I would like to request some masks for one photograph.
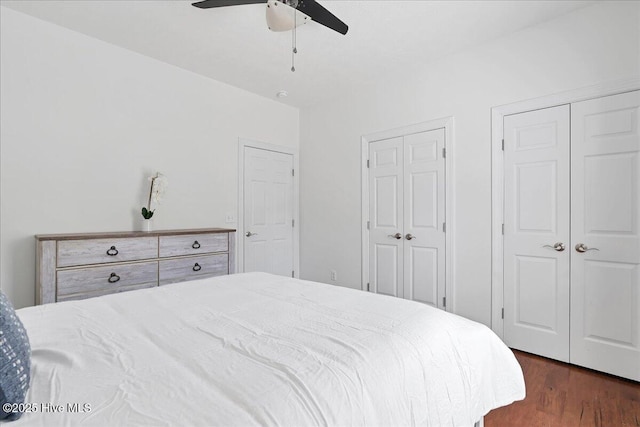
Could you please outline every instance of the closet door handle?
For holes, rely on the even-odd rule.
[[[388,237],[394,238],[399,240],[402,239],[402,234],[398,232],[399,233],[397,233],[393,235],[388,235]]]
[[[406,235],[406,239],[409,240],[417,239],[416,238],[416,237],[409,233],[409,234]]]
[[[545,245],[542,247],[546,247],[551,248],[559,252],[561,252],[565,250],[565,246],[564,243],[560,242],[558,242],[553,245],[554,246],[549,245]]]
[[[588,248],[585,244],[581,243],[579,243],[575,246],[575,250],[580,253],[582,253],[592,250],[600,251],[599,250],[598,248]]]

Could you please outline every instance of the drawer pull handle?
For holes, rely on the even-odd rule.
[[[119,276],[115,273],[111,273],[110,277],[108,278],[108,282],[111,283],[115,283],[119,281],[120,280],[120,276]]]
[[[197,263],[196,262],[192,269],[196,272],[201,270],[202,267]]]
[[[106,251],[106,254],[110,256],[115,256],[119,253],[115,246],[111,246],[111,248]]]
[[[198,249],[202,246],[200,244],[197,240],[193,243],[192,248],[194,249]]]

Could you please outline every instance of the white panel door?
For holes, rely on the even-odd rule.
[[[244,272],[259,271],[288,276],[292,276],[293,266],[293,183],[292,175],[293,165],[293,155],[249,147],[245,147],[244,160],[244,231],[244,268]]]
[[[569,121],[570,107],[566,105],[508,116],[504,117],[504,195],[504,341],[511,347],[563,361],[569,361],[569,239],[569,146],[570,142]]]
[[[369,149],[370,168],[369,177],[369,216],[370,220],[369,267],[370,290],[374,292],[397,297],[404,297],[403,280],[403,259],[402,255],[404,238],[403,227],[403,137],[371,142]]]
[[[443,228],[445,217],[445,162],[442,154],[445,143],[445,129],[438,129],[380,141],[372,142],[369,147],[369,211],[370,224],[369,275],[371,291],[421,302],[444,309],[445,286],[445,234]]]
[[[571,240],[572,265],[571,316],[571,362],[583,366],[640,381],[640,134],[640,91],[627,93],[572,104],[572,122],[571,207],[572,213]]]
[[[444,231],[445,211],[445,163],[442,155],[445,142],[445,129],[436,130],[404,136],[404,211],[403,215],[404,231],[404,298],[425,303],[437,307],[444,308],[445,284],[445,235]]]

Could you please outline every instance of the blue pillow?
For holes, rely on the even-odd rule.
[[[23,414],[19,411],[13,412],[14,409],[24,402],[30,381],[31,353],[30,344],[25,330],[12,305],[5,295],[0,290],[0,408],[0,422],[17,420]],[[13,408],[5,408],[6,403],[15,404]]]

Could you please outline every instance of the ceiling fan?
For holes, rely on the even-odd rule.
[[[266,16],[269,29],[273,31],[287,31],[307,22],[308,20],[312,20],[344,35],[348,30],[348,26],[338,18],[314,0],[266,0]],[[192,4],[193,6],[204,9],[229,6],[265,3],[265,0],[204,0]]]

